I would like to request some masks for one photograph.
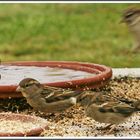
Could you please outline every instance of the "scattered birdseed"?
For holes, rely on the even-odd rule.
[[[27,103],[25,99],[21,98],[22,99],[0,99],[0,112],[4,111],[5,112],[10,111],[15,112],[19,111],[17,112],[24,114],[30,114],[42,117],[43,118],[47,119],[49,128],[40,135],[43,137],[56,137],[54,136],[61,137],[113,137],[140,137],[140,112],[136,113],[125,122],[123,124],[119,124],[116,128],[117,130],[112,132],[112,134],[107,134],[108,130],[97,130],[97,128],[103,127],[107,125],[105,124],[99,123],[90,118],[86,116],[84,112],[84,108],[78,105],[78,104],[75,106],[66,110],[66,111],[59,113],[52,113],[46,114],[39,112],[34,111]],[[113,79],[105,86],[101,88],[95,89],[92,91],[100,91],[117,99],[122,99],[126,98],[126,99],[135,101],[136,100],[140,99],[140,79],[128,77],[124,77],[122,78],[117,78]]]

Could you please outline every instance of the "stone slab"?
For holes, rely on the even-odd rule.
[[[113,77],[111,78],[118,77],[126,77],[124,76],[135,77],[140,78],[140,68],[112,68],[113,72]]]

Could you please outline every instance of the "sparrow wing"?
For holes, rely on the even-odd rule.
[[[104,113],[109,112],[114,112],[113,108],[112,108],[114,104],[115,103],[109,102],[105,103],[104,103],[99,107],[99,111]]]
[[[119,104],[115,106],[113,106],[114,113],[115,112],[120,113],[125,115],[126,113],[126,115],[129,114],[133,113],[135,110],[135,108],[127,104]]]
[[[104,112],[105,113],[106,112],[119,113],[123,115],[129,115],[134,112],[134,107],[133,107],[129,105],[124,103],[114,102],[109,102],[107,103],[101,107],[99,109],[100,112]]]
[[[52,102],[62,100],[68,99],[68,98],[77,96],[78,95],[83,92],[81,91],[74,91],[70,89],[57,88],[55,87],[45,86],[43,91],[42,92],[42,97],[43,95],[47,103],[48,102]]]

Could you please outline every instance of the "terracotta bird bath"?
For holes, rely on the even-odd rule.
[[[48,125],[47,120],[39,117],[28,115],[21,114],[17,113],[0,113],[0,137],[14,136],[18,137],[16,136],[37,136],[41,134],[44,130],[48,128]]]
[[[91,63],[76,62],[66,61],[21,61],[18,61],[14,62],[7,62],[1,63],[0,68],[1,79],[0,80],[0,98],[15,98],[22,97],[21,93],[17,93],[16,90],[18,83],[24,78],[28,77],[37,79],[41,84],[51,86],[65,88],[77,89],[82,90],[97,88],[103,86],[109,81],[112,76],[112,69],[109,67],[102,65]],[[27,71],[24,74],[23,70]],[[81,74],[81,78],[79,74],[79,72]],[[39,71],[36,70],[38,69]],[[14,74],[11,73],[13,72]],[[42,75],[42,80],[41,78]]]

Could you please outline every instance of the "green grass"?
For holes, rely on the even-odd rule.
[[[119,22],[121,19],[121,12],[125,9],[132,6],[139,6],[140,4],[102,4],[104,3],[96,4],[91,4],[0,4],[0,57],[2,61],[29,60],[61,60],[90,62],[102,64],[107,65],[113,67],[140,67],[140,57],[139,53],[135,54],[130,51],[133,45],[134,41],[125,24],[120,24]]]

